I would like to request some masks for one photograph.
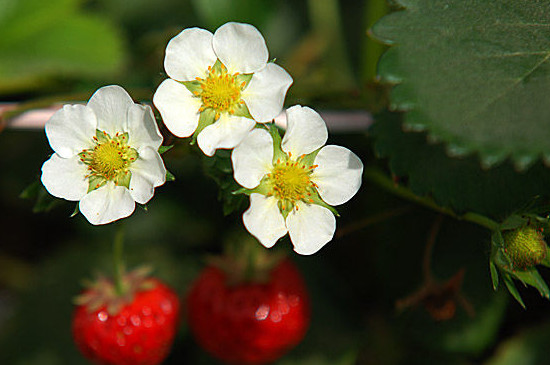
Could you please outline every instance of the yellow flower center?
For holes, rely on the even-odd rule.
[[[137,151],[128,145],[128,133],[118,133],[113,137],[102,131],[97,131],[96,135],[93,139],[96,146],[92,149],[86,149],[79,153],[80,160],[88,166],[88,174],[86,177],[89,181],[89,191],[96,189],[104,185],[108,181],[112,181],[117,185],[129,187],[131,175],[129,167],[138,156]]]
[[[92,170],[107,177],[108,176],[113,176],[128,165],[128,160],[123,159],[123,149],[116,145],[114,141],[97,145],[93,151],[92,162],[90,166]]]
[[[291,160],[289,155],[289,160],[282,162],[279,160],[274,165],[273,170],[266,176],[271,187],[268,195],[273,196],[279,200],[279,205],[280,209],[287,212],[293,209],[296,205],[297,201],[303,201],[307,203],[313,202],[311,197],[316,191],[317,185],[312,181],[310,177],[317,165],[309,166],[302,163],[301,158],[295,160]]]
[[[216,112],[216,119],[218,119],[220,114],[226,112],[234,115],[236,109],[245,102],[241,98],[241,93],[247,82],[240,82],[238,78],[239,73],[229,74],[225,66],[221,63],[220,67],[208,67],[209,72],[206,79],[196,78],[200,85],[201,91],[195,93],[196,96],[200,97],[202,101],[202,105],[199,111],[201,112],[205,109],[210,108]]]

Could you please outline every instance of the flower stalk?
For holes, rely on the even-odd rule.
[[[457,219],[471,222],[488,229],[491,231],[495,231],[499,229],[499,224],[490,218],[474,212],[468,212],[462,215],[456,214],[453,210],[439,205],[430,197],[420,197],[407,188],[396,184],[380,170],[374,167],[365,168],[364,176],[372,182],[389,192],[404,199],[408,200]]]
[[[123,251],[125,232],[125,227],[123,222],[119,221],[116,225],[116,230],[113,242],[113,274],[115,286],[116,294],[119,295],[123,295],[125,290],[124,285],[123,279],[125,271],[125,266],[123,258]]]

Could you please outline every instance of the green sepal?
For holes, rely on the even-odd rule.
[[[340,216],[337,210],[332,206],[323,201],[318,192],[316,191],[315,193],[308,197],[314,201],[310,204],[315,204],[323,207],[331,211],[336,217],[340,217]]]
[[[233,115],[235,116],[242,117],[250,119],[253,119],[246,104],[244,103],[240,103],[234,108],[234,112]]]
[[[504,282],[507,288],[510,293],[523,308],[526,309],[525,305],[515,285],[512,280],[509,276],[504,276]]]
[[[220,60],[218,58],[212,67],[212,70],[217,73],[221,73],[222,69],[222,64]]]
[[[542,265],[550,268],[550,249],[547,245],[547,253],[545,259],[541,261],[540,265]]]
[[[490,268],[490,272],[492,281],[493,289],[496,291],[498,288],[499,281],[499,277],[498,270],[495,265],[491,260],[489,263]]]
[[[273,158],[272,163],[275,164],[278,160],[282,161],[286,161],[288,159],[288,155],[284,152],[283,152],[281,147],[282,139],[278,127],[273,123],[269,123],[269,132],[273,140]]]
[[[99,143],[102,143],[109,142],[110,138],[110,137],[106,132],[96,129],[96,137]]]
[[[88,189],[87,193],[91,193],[90,192],[99,188],[103,186],[107,183],[106,179],[102,177],[94,175],[91,175],[88,179]]]
[[[133,161],[137,160],[139,156],[139,155],[136,149],[132,148],[130,148],[127,153],[127,157]]]
[[[132,173],[129,170],[128,173],[120,173],[115,177],[114,181],[116,185],[123,186],[129,189]]]
[[[202,92],[201,82],[195,80],[193,81],[189,81],[179,82],[182,84],[195,96],[199,96]]]
[[[164,179],[168,182],[171,181],[175,181],[176,179],[174,175],[169,171],[167,169],[166,174],[166,179]]]
[[[120,134],[116,137],[112,138],[116,140],[121,140],[124,144],[128,143],[129,139],[129,133],[127,132],[123,132],[125,133]]]
[[[519,215],[515,214],[508,217],[501,223],[500,228],[502,230],[510,230],[518,228],[528,223],[528,219],[526,217]]]
[[[168,151],[174,147],[173,143],[172,145],[167,146],[163,146],[161,145],[158,150],[158,153],[162,155],[163,154]]]
[[[531,268],[533,269],[523,271],[519,270],[513,271],[510,275],[519,280],[525,285],[529,285],[537,289],[542,296],[547,299],[550,299],[550,291],[547,285],[544,280],[540,275],[536,268]]]
[[[286,221],[287,218],[289,214],[292,209],[292,206],[289,206],[285,205],[285,202],[279,200],[277,203],[279,210],[285,221]]]
[[[236,80],[241,89],[242,90],[246,89],[246,88],[250,82],[253,76],[253,74],[239,74],[238,76],[237,74]],[[244,86],[243,84],[244,82]]]
[[[80,212],[79,208],[79,204],[78,202],[75,206],[75,207],[71,215],[70,214],[70,218],[72,218],[79,214]]]
[[[211,108],[207,108],[200,113],[200,115],[197,127],[195,131],[192,136],[192,139],[190,143],[192,145],[196,143],[196,140],[198,136],[203,129],[212,124],[215,122],[215,118],[216,114],[215,110]]]
[[[323,147],[321,147],[316,150],[304,156],[301,160],[306,166],[312,166],[314,163],[316,157],[319,152],[322,148]]]
[[[271,191],[271,186],[268,181],[268,180],[265,176],[260,182],[257,187],[256,187],[252,189],[243,188],[236,191],[235,194],[243,194],[250,195],[253,193],[257,193],[263,195],[268,196],[270,191]]]
[[[241,188],[230,193],[233,195],[239,195],[243,194],[245,195],[249,195],[253,192],[251,191],[253,190],[242,187],[244,188]]]

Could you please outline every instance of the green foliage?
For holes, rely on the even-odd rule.
[[[546,320],[543,324],[522,332],[516,334],[512,337],[501,343],[494,352],[494,355],[484,364],[488,365],[543,365],[548,363],[548,356],[547,345],[550,340],[550,323]]]
[[[191,0],[196,11],[205,21],[208,27],[215,29],[225,23],[229,17],[232,21],[248,22],[252,22],[253,24],[264,23],[273,13],[275,6],[274,2],[267,0],[238,0],[234,1],[216,0]]]
[[[219,187],[218,198],[222,203],[224,215],[228,215],[235,211],[239,211],[243,209],[248,199],[246,195],[239,193],[239,191],[242,191],[242,187],[234,180],[231,158],[231,151],[222,149],[216,151],[216,154],[212,157],[203,157],[204,166],[206,173],[215,180]]]
[[[22,0],[16,1],[8,0],[0,3],[0,94],[26,90],[46,81],[47,77],[55,75],[74,76],[97,76],[112,74],[120,68],[123,56],[123,45],[117,29],[107,21],[78,11],[79,0],[53,0],[48,2],[48,6],[43,6],[42,0]]]
[[[413,130],[426,130],[432,139],[445,142],[450,153],[456,156],[477,152],[484,166],[492,166],[510,157],[517,168],[523,170],[542,157],[550,161],[550,105],[547,100],[550,90],[550,3],[545,1],[473,0],[401,0],[397,2],[405,9],[386,16],[372,28],[373,37],[393,46],[380,59],[378,73],[384,81],[397,84],[391,92],[391,107],[396,110],[406,111],[405,126]]]
[[[20,197],[24,199],[28,199],[34,201],[33,212],[36,213],[47,212],[53,209],[62,203],[62,201],[50,195],[39,180],[32,183],[21,192]]]
[[[459,214],[471,211],[482,214],[501,220],[530,203],[537,196],[547,196],[550,184],[550,171],[541,164],[537,164],[525,173],[517,173],[511,165],[506,163],[491,169],[482,169],[474,157],[456,158],[449,157],[441,144],[427,144],[425,133],[407,133],[402,130],[401,114],[380,114],[370,130],[376,151],[382,157],[388,157],[392,173],[399,179],[403,179],[414,193],[421,196],[431,195],[439,205],[450,208]]]

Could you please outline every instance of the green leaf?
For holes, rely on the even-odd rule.
[[[492,166],[510,157],[518,169],[525,169],[541,157],[550,161],[550,104],[547,97],[550,93],[550,3],[542,1],[508,0],[399,0],[398,3],[405,9],[383,17],[371,30],[373,36],[391,47],[379,61],[378,74],[384,81],[397,84],[391,94],[391,108],[407,112],[405,122],[407,128],[414,130],[426,130],[432,139],[445,142],[450,153],[460,155],[477,152],[484,166]]]
[[[43,2],[38,0],[7,1],[0,5],[0,93],[5,93],[33,88],[46,77],[57,75],[86,77],[112,74],[119,69],[122,63],[123,53],[122,41],[117,29],[111,24],[102,19],[79,13],[77,7],[81,1],[73,0],[51,0],[46,7]]]
[[[431,195],[437,204],[451,209],[460,214],[471,211],[493,218],[500,221],[523,208],[537,196],[548,197],[548,186],[550,186],[550,170],[539,163],[524,173],[518,173],[509,162],[488,170],[481,168],[476,158],[472,157],[458,159],[449,157],[441,144],[426,143],[426,133],[408,133],[403,131],[400,119],[401,114],[382,114],[376,117],[376,121],[369,131],[374,139],[375,150],[380,156],[388,158],[391,170],[400,180],[405,182],[414,193],[421,196]]]
[[[505,275],[503,279],[506,286],[508,290],[511,294],[516,300],[524,309],[526,308],[524,303],[512,280],[509,276]]]

